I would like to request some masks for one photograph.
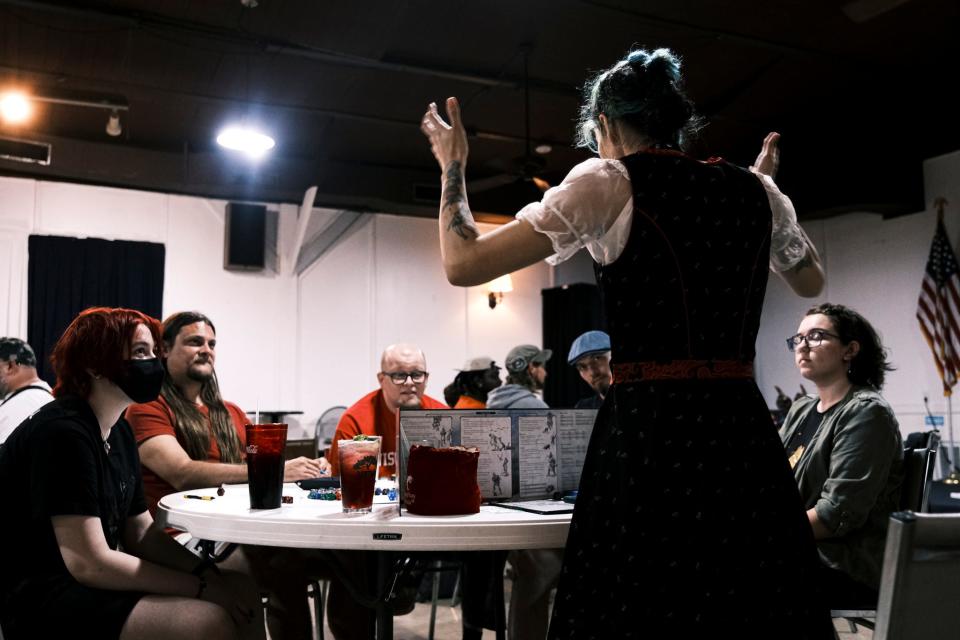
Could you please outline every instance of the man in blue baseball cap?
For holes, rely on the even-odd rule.
[[[610,366],[611,354],[611,345],[609,335],[602,331],[592,330],[584,333],[575,339],[571,347],[568,358],[568,363],[576,368],[581,377],[594,391],[595,395],[580,400],[575,404],[575,409],[599,409],[612,383],[612,375]]]

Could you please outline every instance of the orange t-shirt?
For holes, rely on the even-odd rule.
[[[453,409],[485,409],[486,405],[485,403],[468,396],[461,395]]]
[[[382,390],[378,389],[366,395],[344,412],[340,419],[330,449],[328,459],[331,465],[332,475],[339,476],[338,441],[351,439],[355,436],[361,434],[381,437],[380,476],[396,475],[397,414],[385,404]],[[421,401],[421,409],[449,409],[446,405],[424,394]]]
[[[161,395],[157,400],[148,403],[131,405],[126,411],[126,419],[131,426],[138,445],[150,438],[160,435],[176,436],[171,408]],[[177,492],[173,486],[145,465],[141,467],[144,484],[144,492],[150,514],[154,515],[159,499],[166,495]],[[245,449],[245,425],[250,422],[243,411],[235,404],[224,401],[226,407],[240,439],[242,456]],[[211,431],[206,461],[211,462],[221,462],[220,451]],[[209,409],[205,406],[197,407],[207,419],[209,424]]]

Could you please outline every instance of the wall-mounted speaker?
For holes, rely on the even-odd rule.
[[[265,268],[266,248],[267,214],[266,206],[231,202],[226,206],[225,224],[224,269],[244,271],[260,271]]]

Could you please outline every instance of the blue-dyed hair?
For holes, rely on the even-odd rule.
[[[598,152],[595,131],[600,126],[599,115],[603,114],[610,120],[618,120],[629,125],[639,133],[647,137],[654,147],[683,149],[703,125],[694,110],[694,106],[683,90],[679,59],[668,49],[661,48],[652,52],[642,49],[631,50],[626,57],[588,81],[584,87],[584,103],[581,108],[578,126],[577,145]]]

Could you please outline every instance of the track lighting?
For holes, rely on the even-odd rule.
[[[108,119],[105,129],[106,132],[109,136],[114,137],[120,136],[122,132],[122,126],[120,122],[119,114],[117,110],[113,110]]]

